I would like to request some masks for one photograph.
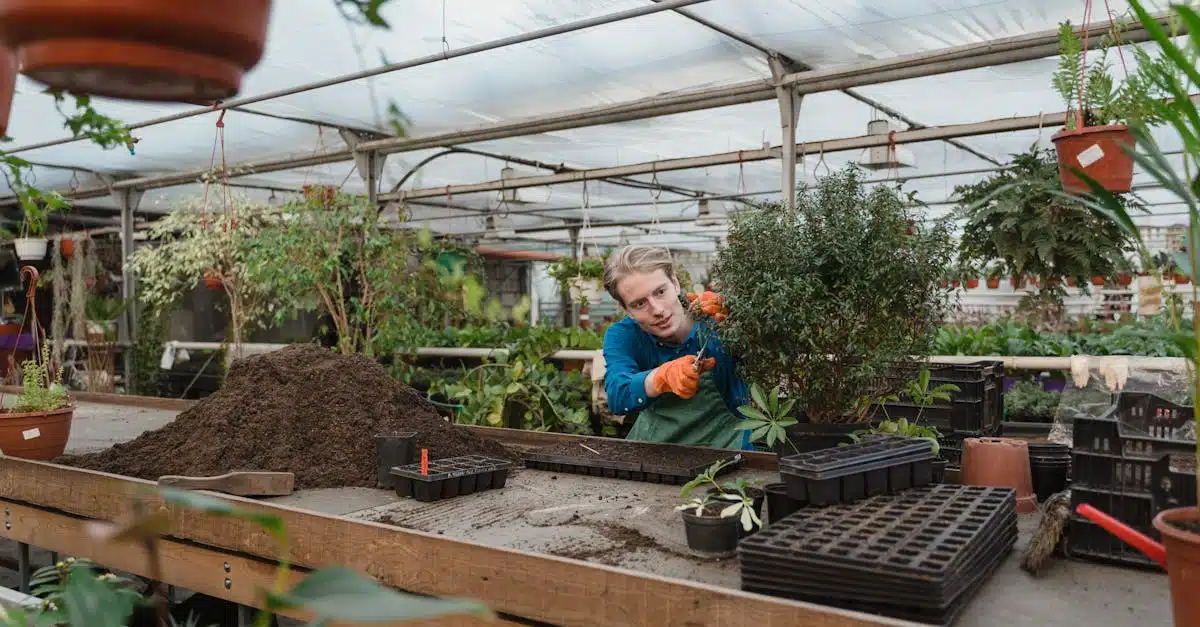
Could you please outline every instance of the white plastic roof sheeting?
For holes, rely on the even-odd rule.
[[[249,105],[253,111],[387,133],[386,104],[394,100],[412,122],[410,134],[419,136],[568,110],[771,77],[765,54],[675,12],[669,11]],[[1076,0],[843,0],[833,3],[804,0],[708,0],[685,10],[818,70],[1053,29],[1061,21],[1083,22],[1083,3]],[[644,5],[651,0],[492,0],[430,0],[388,3],[384,14],[391,31],[346,23],[331,0],[276,1],[265,58],[245,79],[241,95],[252,95]],[[769,101],[628,122],[470,144],[466,148],[580,168],[601,167],[780,145],[778,104]],[[863,87],[856,90],[928,126],[1057,112],[1066,108],[1049,84],[1056,58]],[[38,187],[61,190],[98,184],[88,171],[127,176],[205,169],[213,158],[218,114],[212,113],[135,131],[136,155],[78,142],[20,153],[33,162],[81,168],[81,172],[43,167],[34,170]],[[601,221],[695,217],[697,203],[667,203],[681,195],[590,181],[586,197],[593,228],[583,239],[607,245],[630,241],[660,242],[697,250],[711,250],[722,227],[699,227],[692,222],[601,228]],[[585,197],[581,183],[519,190],[520,203],[504,205],[497,191],[426,200],[409,208],[416,221],[444,232],[484,232],[483,211],[498,211],[501,229],[559,224],[582,216]],[[334,129],[230,110],[225,113],[225,158],[229,164],[312,154],[346,147]],[[780,161],[766,161],[633,177],[715,194],[768,191],[759,199],[778,198]],[[825,92],[803,98],[797,141],[816,141],[864,135],[869,120],[885,116],[841,92]],[[22,76],[10,120],[10,148],[64,137],[63,121],[39,85]],[[431,160],[406,182],[404,188],[436,187],[498,179],[504,160],[458,153]],[[291,189],[310,183],[344,185],[348,191],[365,191],[350,161],[240,178],[234,183]],[[906,145],[916,155],[918,167],[903,169],[902,175],[927,175],[995,167],[981,158],[941,141]],[[966,144],[1003,162],[1035,141],[1049,147],[1050,128],[961,139]],[[146,104],[100,99],[96,108],[128,124],[190,109],[191,105]],[[916,179],[908,184],[927,203],[945,202],[954,186],[985,177],[985,173]],[[389,155],[381,181],[388,192],[413,166],[441,149]],[[178,197],[202,192],[200,184],[147,192],[142,211],[167,211]],[[800,181],[859,157],[857,151],[805,156]],[[1179,223],[1178,206],[1163,205],[1145,224]],[[563,241],[565,230],[525,234],[525,239]],[[517,177],[547,174],[546,170],[510,163]],[[1124,0],[1108,3],[1116,15],[1128,11]],[[1104,19],[1104,3],[1095,3],[1093,22]],[[1166,10],[1166,1],[1148,1],[1148,10]],[[930,216],[947,212],[953,205],[933,205]],[[1152,203],[1167,196],[1152,190],[1144,193]],[[428,206],[448,202],[474,211]],[[106,198],[80,205],[113,207]],[[251,192],[266,200],[271,192],[264,189]],[[1179,148],[1164,132],[1166,148]],[[711,202],[715,214],[724,209],[720,201]]]

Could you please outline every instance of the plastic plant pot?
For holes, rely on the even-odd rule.
[[[963,441],[963,454],[961,480],[962,485],[986,486],[1011,488],[1016,491],[1017,514],[1036,512],[1036,498],[1033,492],[1028,444],[1021,440],[1006,438],[968,438]]]
[[[742,530],[739,517],[727,517],[723,518],[719,516],[720,506],[706,506],[705,513],[712,515],[698,516],[690,511],[681,512],[684,523],[688,547],[694,551],[713,554],[728,554],[736,551]]]
[[[805,506],[804,502],[792,498],[788,495],[786,485],[782,482],[769,484],[765,486],[768,522],[774,522],[782,519]]]

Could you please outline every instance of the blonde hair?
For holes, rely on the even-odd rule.
[[[662,270],[670,280],[677,281],[675,263],[670,251],[665,248],[643,245],[629,245],[611,254],[606,259],[603,277],[603,287],[622,307],[624,303],[617,291],[617,286],[620,280],[634,273],[651,273],[657,270]]]

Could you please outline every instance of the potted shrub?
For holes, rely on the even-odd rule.
[[[8,456],[47,461],[57,458],[63,454],[69,437],[74,410],[66,388],[62,383],[62,368],[51,374],[49,344],[43,343],[39,361],[37,356],[21,364],[22,392],[9,408],[0,409],[0,452]]]
[[[118,321],[124,312],[125,308],[124,302],[118,298],[103,297],[96,294],[90,294],[87,299],[85,306],[86,329],[89,342],[101,343],[107,341],[112,341],[116,339]]]
[[[707,491],[676,507],[681,513],[684,523],[688,548],[705,553],[726,554],[735,551],[739,540],[762,526],[760,515],[765,492],[743,479],[732,482],[718,483],[715,477],[732,461],[722,460],[715,463],[681,488],[680,498],[687,498],[698,489],[708,487]]]
[[[1200,90],[1200,73],[1193,62],[1200,50],[1200,31],[1192,28],[1182,42],[1183,50],[1137,0],[1130,0],[1131,7],[1158,46],[1163,70],[1148,75],[1156,92],[1174,95],[1169,99],[1147,98],[1143,103],[1154,117],[1166,121],[1182,147],[1184,179],[1158,144],[1145,122],[1134,121],[1130,130],[1140,150],[1128,152],[1135,162],[1168,192],[1174,194],[1187,209],[1190,241],[1200,229],[1200,187],[1193,178],[1200,164],[1200,122],[1200,111],[1187,95]],[[1175,624],[1181,627],[1200,624],[1200,549],[1200,507],[1193,506],[1162,510],[1152,522],[1161,535],[1166,552]],[[1192,321],[1185,322],[1179,299],[1169,299],[1167,308],[1172,327],[1161,334],[1189,359],[1190,390],[1193,399],[1200,395],[1200,327]],[[1137,241],[1144,258],[1150,257],[1140,232],[1121,198],[1085,172],[1076,170],[1091,193],[1085,200],[1096,215],[1105,217]],[[1200,295],[1195,279],[1200,270],[1200,243],[1188,241],[1187,251],[1175,255],[1179,271],[1192,279],[1193,299]],[[1172,5],[1171,9],[1187,24],[1200,24],[1200,13],[1188,6]],[[1136,49],[1139,62],[1154,63],[1144,49]],[[1198,439],[1196,457],[1200,463],[1200,443]],[[1197,427],[1200,428],[1200,413],[1196,413]],[[1200,503],[1200,484],[1199,480],[1197,499]]]
[[[119,3],[71,2],[45,2],[41,0],[10,0],[0,4],[0,37],[20,54],[23,74],[51,87],[75,92],[123,99],[211,103],[237,95],[243,74],[259,63],[264,49],[272,1],[268,0],[223,0],[203,3],[171,2],[167,11],[162,0],[125,0]],[[206,32],[206,37],[194,37],[195,32]]]
[[[964,220],[958,253],[969,262],[998,263],[1012,279],[1014,290],[1024,289],[1026,276],[1036,289],[1023,296],[1020,305],[1022,309],[1042,304],[1059,318],[1067,292],[1059,277],[1073,277],[1085,293],[1091,293],[1085,284],[1090,276],[1114,274],[1123,265],[1125,256],[1134,250],[1132,240],[1118,227],[1095,215],[1073,197],[1062,195],[1057,163],[1051,151],[1034,147],[1024,153],[1013,155],[1010,167],[992,174],[977,183],[957,186],[954,193],[960,204],[957,212]]]
[[[1109,34],[1087,50],[1095,55],[1090,62],[1086,59],[1083,45],[1069,21],[1059,26],[1059,66],[1052,79],[1052,85],[1062,98],[1068,111],[1065,128],[1052,136],[1058,158],[1060,179],[1064,190],[1076,194],[1088,192],[1090,187],[1073,171],[1078,168],[1108,191],[1122,193],[1131,191],[1134,161],[1128,151],[1135,144],[1129,128],[1129,123],[1156,123],[1162,120],[1147,103],[1152,98],[1169,95],[1157,88],[1154,73],[1171,70],[1169,62],[1163,56],[1153,59],[1141,54],[1135,73],[1116,83],[1110,73],[1109,49],[1118,42]]]
[[[807,436],[833,436],[840,442],[868,416],[870,401],[893,391],[895,365],[929,355],[936,332],[949,308],[949,294],[936,283],[948,274],[953,251],[947,221],[918,222],[909,236],[914,199],[893,186],[866,187],[861,169],[853,164],[810,185],[800,186],[793,205],[763,204],[734,216],[728,244],[715,259],[712,275],[731,312],[718,328],[723,347],[739,358],[738,367],[745,379],[768,387],[781,386],[781,391],[794,401],[793,416],[798,422],[787,429],[797,449],[808,450]]]

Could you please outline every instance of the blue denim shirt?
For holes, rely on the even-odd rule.
[[[697,354],[701,347],[700,331],[706,321],[697,321],[685,341],[678,345],[667,344],[645,331],[632,318],[626,317],[610,325],[605,334],[603,348],[606,369],[605,386],[609,408],[615,415],[624,415],[651,405],[655,399],[648,399],[645,390],[645,379],[654,368],[679,357]],[[747,402],[749,397],[748,387],[736,372],[736,360],[723,352],[717,336],[713,333],[704,356],[717,358],[713,376],[718,389],[734,417],[744,418],[737,408]]]

